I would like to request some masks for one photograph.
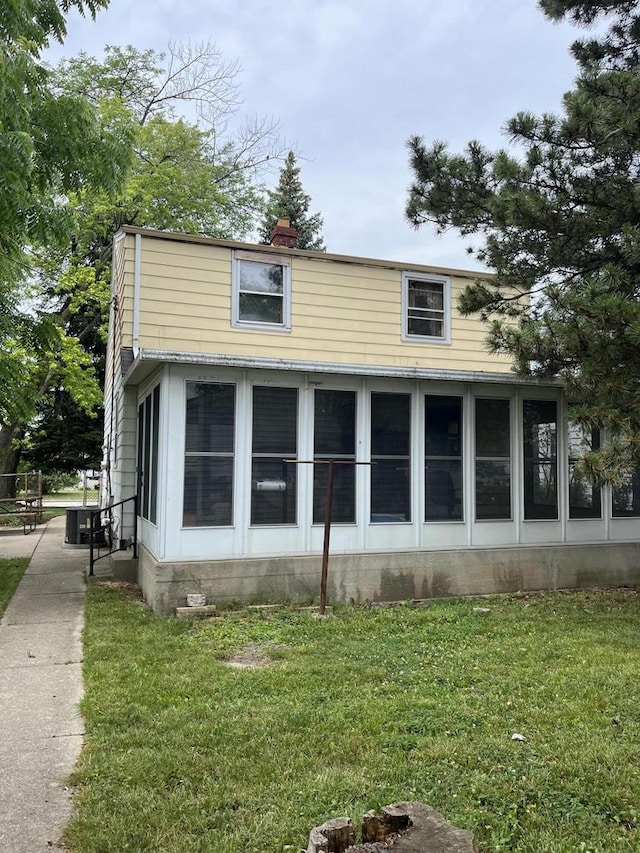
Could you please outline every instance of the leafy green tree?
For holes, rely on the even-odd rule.
[[[24,423],[45,385],[57,374],[82,405],[93,405],[97,396],[97,384],[91,384],[90,364],[78,341],[66,336],[58,322],[39,310],[37,290],[34,286],[34,258],[40,247],[59,248],[68,242],[73,225],[69,197],[74,192],[91,187],[113,193],[121,183],[130,159],[131,138],[127,127],[117,123],[101,125],[86,97],[55,92],[51,85],[51,74],[40,55],[52,40],[62,41],[66,33],[66,15],[71,8],[93,15],[107,4],[104,0],[23,0],[1,4],[0,18],[0,471],[15,471],[16,439],[24,430]],[[7,481],[0,479],[0,494]]]
[[[268,206],[260,229],[260,243],[269,244],[271,230],[279,219],[287,219],[298,232],[297,247],[317,251],[327,251],[321,233],[323,221],[319,213],[309,214],[311,198],[304,192],[300,178],[300,169],[293,151],[289,151],[282,169],[276,189],[269,192]]]
[[[252,119],[233,134],[224,133],[225,124],[237,105],[236,66],[225,63],[213,44],[193,46],[173,46],[167,55],[125,47],[107,47],[102,61],[82,53],[61,63],[55,71],[52,80],[59,95],[87,98],[103,127],[127,126],[132,134],[134,154],[127,178],[115,196],[97,187],[81,187],[69,195],[74,214],[74,236],[62,250],[43,251],[39,254],[38,281],[50,315],[55,315],[67,333],[78,337],[99,379],[103,378],[106,326],[110,293],[112,236],[125,224],[236,239],[248,237],[265,205],[260,180],[261,170],[280,156],[276,126]],[[55,442],[63,418],[77,424],[86,423],[86,417],[63,392],[64,382],[50,381],[47,394],[40,394],[35,420],[24,441],[16,444],[39,468]],[[66,460],[74,446],[85,455],[101,458],[100,422],[97,429],[83,429],[84,438],[92,438],[93,449],[86,441],[65,443]],[[57,455],[50,460],[54,468],[64,471],[68,466]],[[196,118],[190,122],[179,113],[188,111]]]
[[[574,89],[564,96],[562,114],[536,116],[522,111],[507,124],[508,140],[522,150],[520,156],[511,149],[492,152],[473,140],[462,154],[451,154],[443,142],[428,144],[417,135],[409,141],[413,179],[406,210],[409,221],[416,227],[432,222],[439,233],[452,227],[464,235],[480,235],[481,247],[474,254],[496,274],[493,280],[480,280],[466,290],[460,301],[460,310],[492,320],[488,342],[492,350],[512,354],[519,375],[561,379],[573,404],[572,415],[586,428],[605,428],[609,439],[601,451],[588,455],[584,463],[592,478],[617,482],[640,465],[640,194],[640,19],[637,2],[544,0],[540,7],[553,20],[567,16],[585,26],[605,20],[611,25],[605,33],[572,45],[579,71]]]

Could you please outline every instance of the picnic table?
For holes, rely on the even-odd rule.
[[[23,528],[23,533],[26,535],[34,530],[38,522],[42,521],[42,499],[41,495],[27,495],[14,499],[6,499],[0,500],[0,515],[6,515],[16,517],[22,522]]]

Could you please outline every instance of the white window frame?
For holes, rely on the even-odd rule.
[[[451,282],[450,277],[440,275],[405,271],[402,275],[402,340],[410,343],[443,344],[451,344]],[[436,283],[442,285],[443,295],[443,336],[429,336],[409,334],[409,288],[410,282],[417,282]]]
[[[233,252],[232,263],[232,318],[231,323],[233,328],[281,332],[290,332],[291,328],[291,258],[281,255],[237,250]],[[242,261],[283,267],[282,323],[274,323],[244,320],[240,317],[240,265]]]

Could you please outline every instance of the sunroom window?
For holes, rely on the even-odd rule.
[[[523,406],[524,492],[524,519],[558,519],[557,458],[557,402],[549,400],[524,400]]]
[[[204,382],[186,382],[186,417],[183,521],[184,527],[229,526],[233,524],[233,492],[235,441],[235,384]]]
[[[410,463],[411,429],[411,395],[399,393],[373,392],[371,398],[371,523],[404,522],[411,521]]]
[[[599,430],[586,430],[574,423],[570,423],[568,429],[569,498],[569,515],[570,519],[595,518],[601,518],[601,490],[592,484],[581,471],[578,464],[581,457],[589,451],[600,449],[600,439]]]

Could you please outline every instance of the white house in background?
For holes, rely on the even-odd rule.
[[[585,436],[569,426],[561,388],[517,379],[505,357],[488,354],[484,345],[486,330],[478,319],[462,317],[456,310],[457,295],[475,276],[469,272],[298,250],[289,223],[278,223],[271,247],[130,228],[116,234],[113,255],[113,293],[107,365],[103,506],[139,493],[139,580],[149,604],[158,612],[169,613],[192,592],[204,592],[210,601],[309,600],[318,596],[327,468],[307,463],[329,459],[370,464],[336,466],[328,601],[358,602],[529,589],[636,583],[640,564],[640,483],[635,479],[616,491],[592,489],[574,470],[577,455],[598,436]]]

